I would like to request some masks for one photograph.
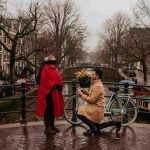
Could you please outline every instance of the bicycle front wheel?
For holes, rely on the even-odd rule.
[[[122,97],[115,99],[111,101],[110,105],[109,110],[111,113],[111,119],[115,121],[120,121],[122,122],[122,126],[127,126],[134,122],[136,120],[138,113],[138,109],[135,102],[131,99],[129,99],[125,97]]]
[[[84,105],[85,101],[83,100],[79,97],[75,95],[73,96],[72,96],[66,100],[64,108],[64,116],[66,120],[70,123],[74,125],[78,125],[82,123],[82,122],[81,120],[77,118],[76,114],[78,109],[80,106]]]

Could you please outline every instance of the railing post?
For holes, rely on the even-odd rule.
[[[74,122],[77,122],[76,112],[75,107],[76,109],[76,98],[73,98],[72,109],[73,107],[73,112],[72,119],[70,119]],[[77,80],[73,79],[72,84],[72,95],[76,95],[77,85],[76,87],[77,83],[76,85],[76,81]]]
[[[135,84],[137,84],[137,79],[135,77],[135,81],[134,79]]]
[[[26,83],[22,83],[21,86],[22,93],[21,100],[22,105],[21,106],[21,111],[22,117],[20,121],[21,124],[26,124],[27,123],[26,118],[26,98],[25,94],[26,90]]]
[[[135,78],[132,78],[133,83],[135,80]]]
[[[125,83],[124,86],[124,93],[127,94],[129,93],[128,86],[129,88],[129,84],[127,83]]]
[[[77,80],[73,79],[72,84],[72,95],[76,95],[76,89],[77,89],[76,85],[76,81]]]

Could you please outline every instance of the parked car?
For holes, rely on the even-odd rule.
[[[6,81],[0,80],[0,96],[1,98],[5,98],[7,96],[11,96],[15,94],[15,87],[8,82]]]
[[[18,91],[22,91],[21,90],[22,86],[21,88],[22,83],[25,83],[25,86],[26,90],[30,90],[31,89],[30,80],[26,78],[19,78],[18,80],[17,78],[16,84],[15,82],[16,88]]]

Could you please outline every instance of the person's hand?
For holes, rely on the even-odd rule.
[[[81,91],[77,93],[80,95],[78,96],[82,97],[83,93]]]
[[[81,89],[78,89],[78,94],[82,99],[83,93]]]
[[[56,84],[55,87],[55,89],[60,90],[64,89],[63,88],[63,85]]]
[[[82,93],[88,96],[89,94],[87,90],[81,89]]]

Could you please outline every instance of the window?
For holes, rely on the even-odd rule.
[[[0,54],[0,69],[2,66],[2,54]]]
[[[7,38],[5,34],[4,39],[4,43],[7,43]]]
[[[3,63],[3,70],[5,70],[5,65]]]
[[[2,51],[2,45],[0,45],[0,51]]]
[[[11,40],[9,38],[8,40],[8,44],[11,44]]]
[[[6,64],[6,72],[8,75],[9,71],[9,64]]]
[[[4,50],[3,53],[3,59],[6,59],[6,50]]]
[[[0,31],[0,36],[4,35],[3,34],[3,31],[1,29]]]

